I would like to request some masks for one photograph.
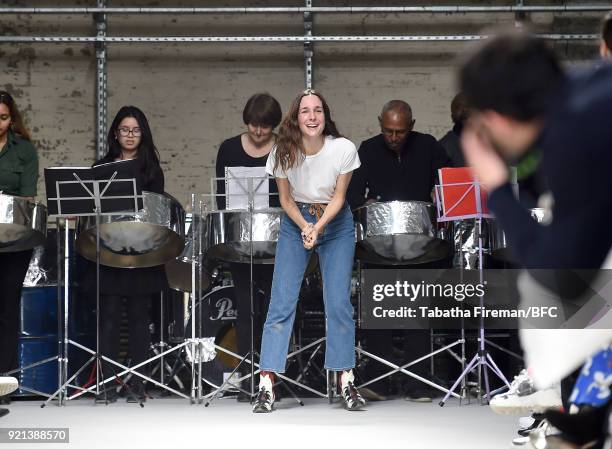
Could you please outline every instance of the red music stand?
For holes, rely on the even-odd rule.
[[[467,167],[461,168],[443,168],[439,170],[439,175],[440,185],[436,185],[435,191],[438,214],[438,221],[453,221],[476,218],[492,218],[487,207],[486,200],[487,193],[483,186],[476,180],[471,169]]]
[[[471,169],[464,166],[464,168],[443,168],[439,170],[440,185],[436,185],[435,191],[438,216],[438,221],[454,221],[475,220],[478,232],[478,247],[473,249],[478,250],[478,260],[479,282],[483,284],[483,248],[482,219],[493,218],[487,207],[486,198],[487,192],[476,179]],[[484,322],[482,317],[479,328],[479,344],[477,352],[449,390],[445,397],[438,404],[443,407],[453,391],[462,383],[470,372],[477,368],[480,388],[481,374],[484,374],[486,396],[484,396],[488,402],[492,396],[489,386],[488,368],[496,375],[509,387],[509,383],[486,349],[485,342]],[[465,342],[465,332],[462,324],[461,339]],[[480,307],[484,305],[484,298],[480,296]],[[460,266],[461,273],[464,269],[463,261]],[[463,272],[460,278],[463,279]]]

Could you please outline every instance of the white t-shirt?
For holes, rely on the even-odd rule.
[[[267,161],[266,172],[271,175],[280,178],[287,178],[290,184],[292,196],[296,202],[311,203],[330,203],[335,189],[337,178],[340,174],[347,174],[360,166],[360,161],[356,147],[351,141],[345,138],[334,138],[327,135],[324,145],[318,153],[306,156],[293,167],[286,171],[279,166],[274,173],[273,169],[276,158],[276,147],[271,151]]]

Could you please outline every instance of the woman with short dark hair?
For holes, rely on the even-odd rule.
[[[262,175],[264,174],[268,156],[276,140],[274,130],[278,125],[282,117],[281,107],[277,100],[267,93],[257,93],[249,98],[243,110],[243,121],[246,126],[246,131],[223,142],[219,149],[216,162],[216,176],[221,178],[226,176],[226,169],[232,167],[262,167]],[[244,357],[250,350],[251,329],[250,314],[250,265],[242,263],[230,263],[230,267],[234,289],[237,309],[236,332],[238,353]],[[253,268],[253,277],[256,284],[256,290],[263,290],[265,299],[258,298],[254,305],[254,334],[257,339],[260,335],[269,300],[269,294],[273,269],[272,265],[256,264]],[[226,209],[225,182],[219,181],[217,185],[217,205],[219,209]],[[269,206],[279,207],[278,197],[274,195],[269,197]],[[277,193],[275,180],[269,182],[269,193]],[[240,401],[250,401],[250,396],[240,392],[237,398]],[[251,390],[245,381],[242,390]],[[241,374],[247,375],[247,365]],[[259,346],[259,342],[255,340],[255,347]]]

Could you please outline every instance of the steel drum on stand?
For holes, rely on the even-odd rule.
[[[100,220],[100,263],[107,266],[123,268],[150,267],[163,264],[175,258],[184,250],[184,211],[177,201],[164,195],[143,191],[143,208],[137,212],[127,212],[122,215],[101,215]],[[77,225],[77,234],[76,247],[80,254],[92,261],[96,261],[96,216],[79,217]]]
[[[362,262],[386,265],[402,265],[426,263],[444,259],[450,255],[452,248],[450,242],[445,239],[445,234],[439,229],[436,220],[436,210],[433,204],[417,201],[392,201],[390,202],[379,202],[359,207],[354,211],[356,224],[356,255]]]
[[[166,263],[165,268],[169,286],[175,290],[185,292],[191,292],[192,288],[192,260],[194,245],[194,237],[196,240],[196,247],[199,235],[201,220],[199,215],[187,214],[185,221],[185,233],[186,237],[184,249],[178,257]],[[199,284],[199,274],[201,265],[202,280],[202,291],[206,290],[210,287],[212,280],[211,275],[206,267],[202,266],[203,259],[196,254],[196,289]],[[206,236],[201,235],[203,243]]]
[[[0,194],[0,252],[14,252],[28,250],[44,243],[46,234],[47,214],[46,206],[39,203],[34,203],[23,198],[2,194]]]
[[[245,210],[225,210],[211,213],[206,216],[206,239],[204,245],[207,258],[229,262],[250,263],[251,241],[250,237],[251,229],[251,213]],[[253,234],[253,262],[257,264],[268,264],[273,263],[280,229],[280,222],[283,212],[282,208],[268,208],[254,211],[252,228]]]

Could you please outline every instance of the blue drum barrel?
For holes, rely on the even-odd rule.
[[[40,287],[24,287],[22,291],[20,317],[20,323],[18,349],[19,367],[24,367],[57,355],[58,351],[57,294],[57,286],[42,286]],[[19,385],[35,390],[50,394],[57,390],[58,384],[58,361],[54,360],[37,366],[18,373]],[[20,388],[16,394],[21,395],[32,394]]]

